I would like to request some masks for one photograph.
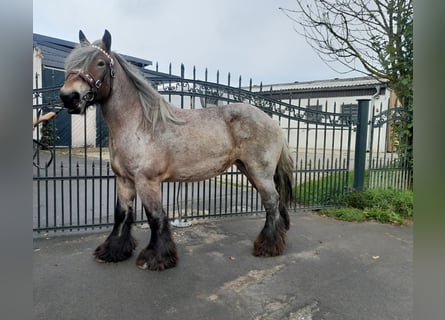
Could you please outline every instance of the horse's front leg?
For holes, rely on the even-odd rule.
[[[138,193],[144,206],[151,232],[150,242],[146,248],[141,251],[137,259],[136,263],[139,268],[160,271],[177,266],[178,257],[176,247],[172,237],[169,221],[162,208],[161,190],[160,182],[143,180],[137,183],[137,187]]]
[[[135,188],[133,182],[117,176],[116,180],[118,197],[115,208],[114,223],[112,231],[105,241],[99,246],[97,248],[94,253],[97,261],[102,262],[118,262],[128,259],[132,254],[137,244],[131,234],[131,228],[134,221],[133,205],[133,201],[135,197]]]

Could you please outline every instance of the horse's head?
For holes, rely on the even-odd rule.
[[[69,113],[76,114],[84,113],[88,106],[104,101],[110,94],[112,86],[112,79],[114,76],[113,59],[110,52],[111,44],[111,35],[106,29],[102,39],[92,44],[88,41],[82,31],[79,31],[79,37],[80,45],[73,50],[67,58],[65,63],[66,77],[63,87],[60,90],[60,97]]]

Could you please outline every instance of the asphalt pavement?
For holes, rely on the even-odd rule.
[[[373,222],[350,223],[319,216],[311,212],[293,212],[291,216],[291,228],[288,233],[286,250],[282,256],[270,258],[257,258],[251,254],[254,239],[264,224],[264,216],[245,216],[195,221],[190,227],[173,229],[180,257],[178,267],[161,272],[156,272],[137,269],[135,262],[138,252],[148,244],[150,230],[144,225],[135,227],[133,233],[138,242],[136,252],[129,260],[118,263],[97,263],[91,253],[106,237],[108,232],[54,234],[40,235],[34,239],[33,268],[34,319],[56,320],[81,319],[156,319],[267,320],[335,320],[368,320],[412,319],[413,293],[413,226],[387,225]]]

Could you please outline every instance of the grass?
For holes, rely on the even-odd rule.
[[[320,214],[342,220],[360,222],[370,220],[378,221],[382,223],[405,224],[412,220],[413,216],[413,192],[408,190],[384,189],[369,189],[363,192],[353,191],[347,191],[353,184],[354,172],[349,172],[347,177],[345,172],[342,172],[312,180],[297,186],[295,189],[295,195],[298,203],[304,205],[315,207],[323,207],[327,205],[335,206],[335,208],[324,208],[319,211]],[[369,172],[365,171],[365,186],[369,176]]]
[[[354,221],[359,222],[369,220],[377,221],[382,223],[403,224],[407,223],[413,219],[413,192],[405,190],[383,189],[370,189],[362,192],[354,191],[347,192],[340,197],[340,208],[328,208],[320,210],[320,214],[347,221]]]
[[[337,204],[341,196],[349,186],[353,186],[354,172],[340,172],[318,178],[311,180],[296,186],[294,190],[295,199],[299,204],[312,206],[316,207],[321,206]],[[365,173],[365,186],[368,182],[368,178],[369,174],[367,170]]]

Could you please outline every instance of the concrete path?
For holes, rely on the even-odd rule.
[[[56,320],[107,319],[156,319],[263,320],[307,320],[412,319],[413,279],[413,243],[412,226],[396,226],[373,223],[346,223],[308,213],[291,213],[291,228],[288,234],[287,247],[283,256],[272,258],[257,258],[251,255],[253,241],[263,225],[264,217],[237,217],[215,220],[199,221],[189,228],[173,228],[181,262],[177,267],[163,272],[155,272],[138,269],[135,264],[136,255],[148,242],[150,230],[135,226],[133,234],[138,241],[137,253],[129,260],[119,263],[103,264],[95,262],[91,252],[104,240],[108,233],[99,233],[56,235],[52,234],[34,239],[33,267],[34,319]]]

